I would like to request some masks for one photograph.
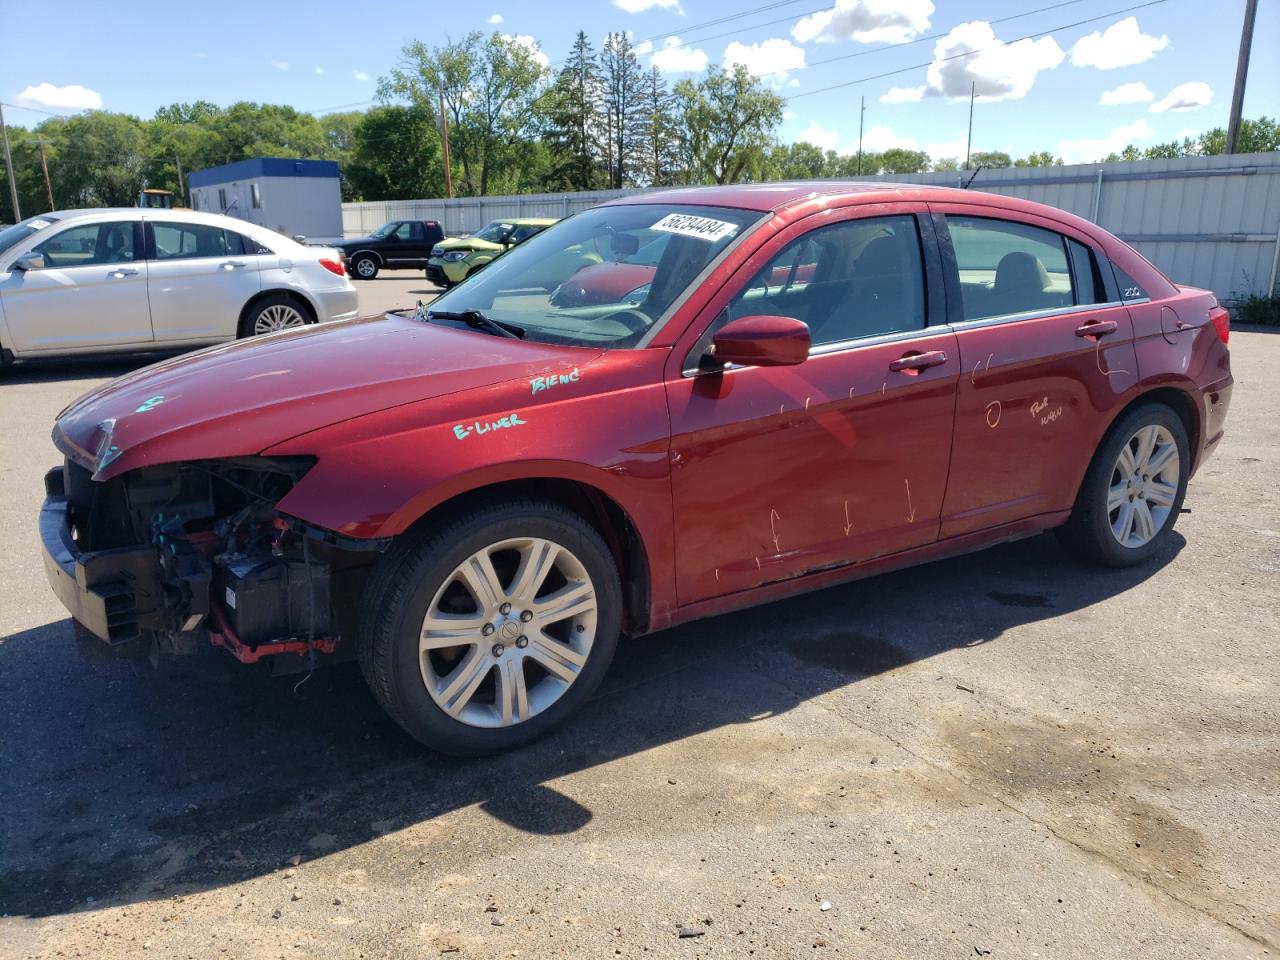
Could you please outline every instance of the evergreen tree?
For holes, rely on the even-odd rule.
[[[632,167],[637,163],[645,125],[642,104],[643,75],[630,41],[625,33],[613,32],[607,35],[601,56],[601,69],[607,143],[606,157],[609,170],[609,186],[616,189],[636,180]]]
[[[603,98],[600,66],[593,48],[585,32],[579,31],[565,65],[560,72],[548,97],[547,141],[551,152],[551,168],[548,187],[558,190],[593,190],[603,186],[605,172],[601,169],[600,154],[595,142],[599,139],[597,109]]]
[[[652,186],[667,186],[676,182],[678,162],[678,132],[676,120],[676,100],[667,87],[665,79],[657,68],[653,66],[648,73],[642,75],[639,100],[642,125],[637,144],[637,160],[634,174],[636,179]]]

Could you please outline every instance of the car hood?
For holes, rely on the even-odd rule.
[[[167,462],[253,455],[301,434],[384,409],[543,373],[549,364],[583,365],[603,352],[597,348],[554,346],[493,336],[392,315],[319,325],[217,346],[148,366],[84,394],[59,415],[53,435],[59,450],[103,480],[138,467]]]
[[[503,245],[480,239],[474,235],[462,237],[450,238],[439,242],[432,247],[433,255],[436,250],[443,252],[453,250],[466,250],[495,251],[503,249]]]

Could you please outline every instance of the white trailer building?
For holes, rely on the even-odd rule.
[[[225,214],[276,230],[290,237],[303,236],[309,240],[342,238],[343,232],[339,167],[335,161],[279,158],[255,158],[190,173],[188,181],[192,207],[202,211]]]

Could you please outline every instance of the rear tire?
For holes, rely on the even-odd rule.
[[[316,318],[309,307],[295,297],[285,293],[276,293],[261,298],[248,305],[242,315],[237,336],[244,338],[291,329],[296,329],[316,322]]]
[[[363,594],[359,659],[364,677],[380,705],[409,735],[438,752],[461,756],[492,754],[518,748],[547,734],[581,707],[598,687],[613,656],[621,624],[621,588],[617,566],[599,533],[577,514],[549,502],[524,499],[480,505],[447,521],[429,526],[398,541],[379,564]]]
[[[1166,405],[1154,402],[1140,405],[1121,417],[1106,434],[1087,471],[1069,520],[1055,532],[1064,546],[1079,557],[1098,564],[1120,568],[1140,564],[1158,551],[1171,533],[1185,497],[1191,458],[1187,431],[1180,417]]]
[[[368,255],[362,255],[355,258],[351,264],[351,274],[354,278],[364,280],[371,280],[377,277],[379,270],[379,266],[375,258]]]

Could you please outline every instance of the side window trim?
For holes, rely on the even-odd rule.
[[[946,311],[948,297],[945,291],[946,278],[930,213],[924,209],[893,213],[873,211],[862,217],[852,216],[835,222],[842,223],[897,217],[909,218],[914,222],[921,261],[921,278],[924,285],[923,295],[924,325],[919,328],[850,338],[813,345],[810,356],[821,356],[849,352],[867,347],[931,336],[944,332],[949,328],[949,317]],[[721,319],[730,309],[727,303],[700,337],[695,341],[682,361],[681,376],[687,378],[713,373],[726,373],[749,368],[730,365],[709,370],[698,365],[703,352],[698,349],[709,333],[718,328]],[[750,273],[735,293],[735,297],[746,291],[754,278],[792,244],[805,239],[829,224],[818,224],[784,242],[757,270]]]

